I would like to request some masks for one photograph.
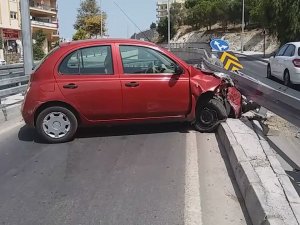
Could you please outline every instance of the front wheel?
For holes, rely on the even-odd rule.
[[[42,138],[46,141],[50,143],[61,143],[66,142],[72,140],[77,130],[78,122],[76,116],[70,110],[63,107],[56,106],[47,108],[40,113],[37,118],[36,123],[36,127],[37,131]]]
[[[223,104],[220,100],[214,98],[209,100],[209,101],[202,105],[199,105],[198,109],[196,111],[196,119],[195,126],[196,130],[200,131],[201,132],[212,132],[217,128],[220,123],[226,119],[227,119],[227,113],[225,108]]]
[[[267,77],[268,79],[272,79],[273,78],[271,70],[271,68],[270,64],[268,64],[267,69]]]

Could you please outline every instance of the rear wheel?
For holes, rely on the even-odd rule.
[[[42,138],[46,141],[50,143],[61,143],[69,141],[73,139],[78,127],[78,122],[76,116],[70,110],[63,107],[56,106],[47,108],[40,113],[37,118],[36,123],[36,127],[37,131]]]
[[[285,70],[284,75],[284,85],[290,87],[292,86],[292,84],[290,80],[290,75],[288,70]]]
[[[212,99],[211,99],[207,102],[201,105],[199,105],[197,110],[196,111],[196,119],[195,126],[196,130],[200,131],[201,132],[212,132],[218,127],[219,123],[226,119],[227,119],[227,113],[225,108],[223,104],[220,100],[214,98]]]

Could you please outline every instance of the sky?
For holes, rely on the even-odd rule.
[[[102,9],[108,14],[107,25],[108,30],[107,34],[112,38],[127,38],[136,32],[137,34],[139,31],[126,17],[121,11],[114,3],[115,1],[138,26],[142,31],[148,29],[149,29],[151,23],[156,21],[156,0],[102,0]],[[58,0],[59,29],[61,37],[66,39],[71,40],[74,33],[73,25],[76,19],[77,10],[80,4],[80,0]],[[97,0],[99,3],[100,5],[100,0]]]

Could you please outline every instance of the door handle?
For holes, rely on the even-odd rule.
[[[73,83],[71,83],[69,84],[65,85],[64,84],[63,88],[68,89],[75,89],[79,87],[75,84]]]
[[[128,82],[130,83],[126,83],[125,86],[128,87],[138,87],[139,85],[139,83],[135,82]]]

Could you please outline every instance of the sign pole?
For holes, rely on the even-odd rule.
[[[243,37],[244,39],[244,34],[245,18],[245,0],[243,0],[242,5],[242,26],[241,41],[241,53],[243,53],[244,49],[244,42]]]
[[[33,66],[33,59],[32,40],[30,14],[29,4],[29,0],[22,0],[20,1],[21,11],[21,21],[22,33],[23,53],[24,66],[25,76],[30,75],[31,75],[32,70]]]
[[[171,35],[171,31],[170,16],[170,0],[168,0],[167,4],[168,18],[168,49],[170,52],[171,48],[170,43]]]

